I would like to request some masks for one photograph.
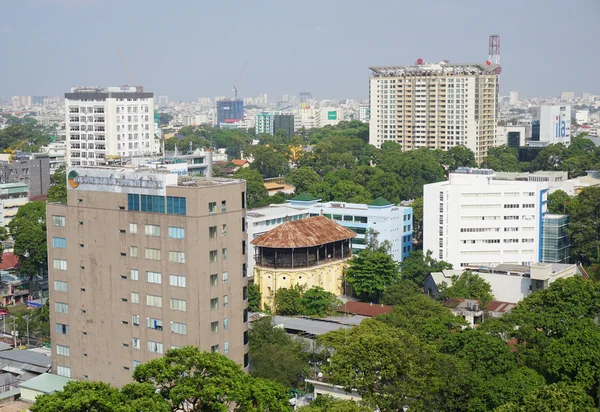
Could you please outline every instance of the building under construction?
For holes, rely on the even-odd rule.
[[[223,123],[236,122],[244,119],[244,103],[242,99],[232,98],[230,99],[220,100],[216,102],[217,114],[217,120],[216,125],[219,126]]]

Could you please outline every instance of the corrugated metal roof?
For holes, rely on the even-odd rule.
[[[34,390],[39,392],[46,393],[51,393],[62,390],[63,388],[71,379],[60,376],[54,375],[47,373],[43,374],[24,382],[20,384],[21,388],[25,388]]]
[[[334,222],[323,216],[317,216],[309,218],[287,222],[269,231],[251,241],[254,246],[273,248],[297,248],[317,246],[347,239],[355,238],[356,233]]]

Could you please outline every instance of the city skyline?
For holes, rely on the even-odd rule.
[[[593,31],[600,5],[591,0],[577,0],[579,14],[566,14],[558,1],[504,2],[500,4],[455,4],[445,1],[432,1],[425,5],[383,1],[367,6],[356,1],[318,3],[314,1],[298,3],[264,1],[260,5],[240,2],[201,3],[182,1],[170,8],[154,0],[121,3],[114,0],[26,0],[5,5],[0,21],[0,46],[12,64],[1,66],[0,77],[5,80],[0,95],[61,95],[71,87],[81,85],[119,85],[132,83],[117,51],[120,46],[134,80],[156,95],[167,95],[174,100],[194,100],[202,96],[230,96],[233,84],[238,82],[243,66],[248,63],[239,88],[239,97],[255,96],[265,92],[279,100],[282,94],[295,94],[307,90],[317,98],[368,98],[368,66],[413,64],[418,57],[432,63],[447,59],[454,63],[484,63],[487,57],[488,34],[501,34],[502,68],[500,95],[508,95],[510,90],[517,90],[522,98],[537,96],[551,97],[566,91],[599,93],[589,89],[593,83],[593,69],[600,59],[587,50],[593,50]],[[563,28],[573,27],[572,31],[558,30],[554,22]],[[570,73],[576,62],[577,76]]]

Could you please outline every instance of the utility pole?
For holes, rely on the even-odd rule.
[[[17,344],[16,329],[16,325],[15,318],[13,315],[13,332],[12,330],[13,337],[14,347],[16,350]]]
[[[27,342],[27,346],[28,348],[30,344],[29,339],[29,315],[28,315],[24,318],[26,318],[26,326]]]

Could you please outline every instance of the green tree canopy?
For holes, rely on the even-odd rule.
[[[314,287],[307,290],[303,287],[299,285],[295,285],[291,288],[281,288],[276,291],[274,301],[274,309],[276,314],[284,316],[291,316],[300,315],[321,317],[333,314],[335,309],[342,304],[333,293],[325,291],[322,287]]]
[[[450,286],[446,285],[442,285],[440,292],[440,297],[445,300],[452,298],[457,298],[474,299],[479,300],[484,308],[494,299],[491,289],[491,285],[477,274],[468,270],[463,272],[460,276],[455,275],[451,277],[452,281]]]
[[[325,395],[317,397],[309,406],[305,406],[298,409],[299,412],[372,412],[373,409],[352,400],[344,400]]]
[[[155,389],[152,385],[135,383],[127,385],[120,390],[102,382],[73,381],[66,384],[62,391],[39,396],[30,408],[31,412],[171,412],[169,405],[160,394],[155,393]]]
[[[255,160],[251,163],[250,168],[259,172],[262,177],[269,178],[284,176],[289,172],[289,161],[284,153],[274,150],[269,147],[261,146],[253,146],[248,150]]]
[[[66,166],[62,164],[54,173],[50,178],[51,184],[48,190],[47,197],[47,201],[51,203],[67,203],[67,189]]]
[[[249,334],[249,346],[250,374],[254,377],[274,380],[289,388],[298,387],[303,384],[303,380],[308,374],[308,353],[305,349],[304,344],[288,335],[285,330],[274,326],[271,317],[265,317],[253,322]]]
[[[376,249],[367,248],[361,251],[350,259],[347,263],[348,265],[344,271],[345,280],[351,286],[354,293],[364,301],[372,301],[379,302],[386,287],[393,284],[398,281],[400,277],[398,263],[394,261],[385,248],[380,247]]]
[[[20,207],[16,215],[8,224],[9,230],[15,242],[14,247],[14,253],[18,256],[21,266],[20,273],[31,278],[47,267],[46,214],[46,203],[37,201],[28,203]]]
[[[400,267],[402,279],[409,280],[421,287],[423,286],[425,280],[430,273],[437,272],[448,269],[452,269],[452,265],[444,261],[438,261],[431,257],[433,252],[429,251],[425,254],[420,250],[413,250],[406,259],[402,262]]]
[[[488,149],[487,157],[484,160],[482,165],[483,167],[492,169],[499,172],[519,172],[523,170],[523,166],[518,162],[518,150],[515,148],[502,145],[503,146],[493,147]]]
[[[405,279],[401,279],[385,288],[382,298],[382,303],[386,305],[390,305],[394,306],[403,304],[406,299],[417,295],[422,294],[422,290],[413,282]]]
[[[234,173],[234,177],[244,179],[246,180],[246,191],[247,207],[250,209],[267,205],[270,203],[270,198],[267,190],[264,185],[264,181],[258,171],[247,168],[240,168]]]
[[[260,287],[256,284],[252,283],[248,285],[248,310],[252,312],[258,312],[262,310],[261,300]]]
[[[171,411],[184,409],[191,412],[216,411],[253,411],[256,405],[261,405],[262,410],[288,410],[286,389],[281,385],[263,380],[257,381],[247,376],[238,364],[222,355],[215,353],[201,352],[195,347],[187,346],[183,348],[168,350],[164,356],[139,365],[135,368],[133,376],[136,381],[143,384],[147,383],[158,389],[160,394],[167,402]],[[259,385],[262,389],[258,391],[252,389],[254,385]]]
[[[321,182],[321,178],[312,168],[304,166],[299,168],[294,169],[287,175],[286,180],[293,185],[296,189],[296,194],[308,193],[311,185]]]

